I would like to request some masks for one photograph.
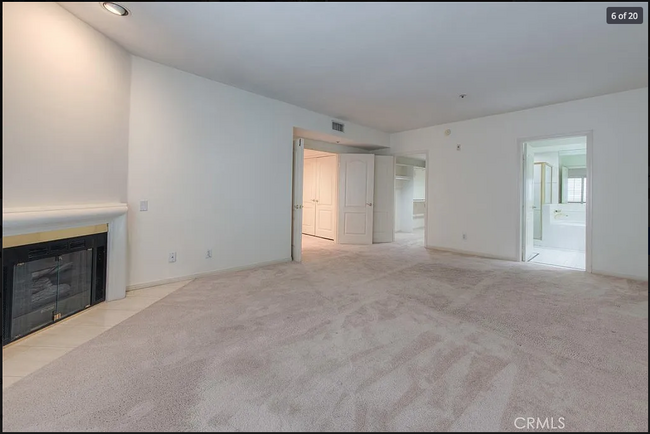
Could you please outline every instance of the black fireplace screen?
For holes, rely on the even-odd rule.
[[[105,289],[106,247],[106,233],[17,247],[3,250],[3,288],[2,292],[3,312],[3,345],[104,300]]]

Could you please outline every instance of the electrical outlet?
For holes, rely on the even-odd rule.
[[[169,253],[169,262],[171,263],[176,262],[176,252],[173,252]]]
[[[467,234],[465,233],[462,234],[462,239],[465,240],[467,240]]]
[[[206,253],[206,258],[212,258],[212,250],[210,249],[208,249]]]
[[[461,151],[461,144],[457,144],[456,150],[459,151]]]
[[[140,211],[148,211],[148,200],[141,200],[140,203]]]

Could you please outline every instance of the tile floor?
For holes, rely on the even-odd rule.
[[[187,284],[192,280],[188,280],[127,292],[125,299],[101,303],[51,326],[3,347],[3,370],[2,383],[3,389],[60,357],[73,349],[90,340]]]
[[[539,254],[529,261],[530,262],[576,269],[585,270],[585,262],[586,264],[585,252],[570,250],[565,250],[534,246],[533,252]]]

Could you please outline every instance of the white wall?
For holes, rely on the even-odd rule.
[[[290,259],[292,142],[293,126],[331,134],[331,118],[215,82],[134,56],[132,74],[129,161],[128,200],[131,209],[139,210],[139,200],[149,200],[149,212],[129,212],[130,286],[202,273]],[[358,142],[388,146],[389,135],[347,122],[345,137]],[[168,252],[177,251],[177,263],[168,263]],[[206,249],[213,249],[213,258],[205,259]]]
[[[427,246],[465,251],[518,260],[520,204],[519,180],[520,170],[518,139],[593,131],[592,192],[592,272],[647,279],[648,223],[647,176],[646,162],[648,158],[648,88],[634,90],[538,108],[404,132],[391,135],[392,153],[429,150],[429,182],[426,199],[429,204]],[[445,136],[444,131],[450,128],[451,136]],[[467,232],[467,240],[462,240],[462,232]],[[456,151],[456,144],[462,144],[461,151]],[[623,216],[618,210],[626,210]]]
[[[401,175],[409,177],[409,179],[396,179],[395,184],[395,230],[399,232],[412,233],[414,224],[413,213],[414,179],[414,166],[398,166],[398,170],[402,172],[395,172]]]
[[[424,215],[425,211],[424,204],[420,203],[426,199],[426,168],[414,166],[413,171],[414,169],[413,190],[413,229],[420,229],[425,227],[425,220]]]
[[[47,206],[126,201],[128,128],[129,117],[130,55],[103,35],[78,19],[55,3],[3,2],[3,207]]]
[[[413,199],[417,200],[421,199],[425,199],[426,185],[425,187],[426,179],[426,169],[421,167],[414,167],[414,184]]]
[[[577,167],[586,167],[586,154],[581,154],[579,155],[565,155],[559,156],[559,162],[560,166]]]

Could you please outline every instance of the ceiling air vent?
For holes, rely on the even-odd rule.
[[[336,131],[343,133],[344,131],[344,125],[345,124],[334,121],[332,121],[332,128],[335,132]]]

